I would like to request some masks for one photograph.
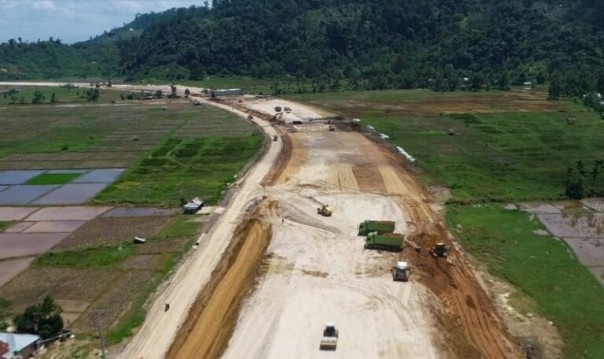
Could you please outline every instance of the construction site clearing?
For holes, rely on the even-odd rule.
[[[213,103],[258,123],[272,137],[267,146],[280,146],[278,154],[258,186],[260,199],[238,216],[238,225],[224,254],[179,326],[165,357],[241,358],[322,357],[327,349],[336,352],[338,357],[368,358],[387,357],[411,357],[434,358],[450,357],[525,358],[524,339],[509,330],[500,312],[451,235],[447,232],[431,196],[417,181],[403,158],[378,138],[364,132],[358,121],[347,121],[334,115],[305,108],[298,112],[296,102],[243,96],[234,98],[212,99]],[[363,226],[371,227],[371,220],[386,227],[361,230]],[[277,114],[287,108],[287,121]],[[264,157],[258,164],[266,165]]]
[[[503,308],[498,298],[492,298],[484,284],[484,276],[477,273],[445,226],[437,205],[430,194],[415,178],[408,159],[360,122],[280,99],[248,96],[210,98],[196,97],[192,100],[236,113],[246,120],[255,122],[265,133],[264,153],[252,167],[232,185],[224,211],[195,244],[195,248],[152,298],[145,321],[127,343],[111,349],[108,357],[131,358],[307,358],[331,355],[354,358],[527,358],[527,347],[548,347],[543,338],[509,324],[511,308]],[[543,357],[555,357],[559,352],[551,348]],[[137,87],[123,85],[123,89],[133,90]],[[194,93],[201,93],[201,89],[189,89]]]

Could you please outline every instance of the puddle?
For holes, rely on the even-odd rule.
[[[110,183],[116,180],[125,170],[120,168],[113,168],[108,169],[95,169],[72,181],[72,183]]]
[[[0,171],[0,185],[13,185],[22,184],[34,177],[44,172],[43,170],[10,170],[6,171]]]
[[[37,198],[45,194],[58,187],[57,185],[15,185],[1,192],[0,193],[0,204],[26,204],[30,203]]]
[[[69,183],[71,184],[66,184],[55,190],[36,200],[34,204],[44,205],[61,204],[78,204],[86,202],[110,184],[108,183]]]

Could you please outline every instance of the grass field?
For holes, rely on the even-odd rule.
[[[126,258],[132,254],[134,250],[134,244],[129,244],[116,247],[105,247],[89,248],[81,250],[67,251],[50,251],[37,258],[37,263],[44,266],[53,266],[78,268],[99,267],[111,265],[116,263]]]
[[[294,99],[319,105],[337,113],[360,118],[364,123],[389,136],[392,143],[399,145],[417,159],[416,163],[428,183],[444,185],[451,189],[454,202],[512,201],[563,198],[564,194],[567,168],[572,167],[580,160],[590,169],[593,161],[601,159],[604,148],[604,121],[599,120],[597,115],[569,102],[560,103],[545,101],[545,93],[499,92],[455,93],[436,94],[428,91],[415,90],[411,91],[390,91],[289,96]],[[576,125],[567,125],[567,118],[576,118]],[[455,132],[454,136],[448,135],[449,128]],[[600,184],[604,186],[604,178],[600,178]]]
[[[65,184],[82,175],[79,173],[44,173],[32,178],[26,182],[26,184],[33,185],[42,185]]]
[[[260,148],[261,139],[253,125],[230,113],[207,106],[192,106],[186,99],[169,102],[168,110],[162,110],[163,105],[128,101],[103,106],[85,104],[72,107],[48,106],[9,106],[3,110],[2,126],[4,131],[0,135],[0,169],[59,169],[82,168],[130,168],[119,181],[98,196],[96,203],[124,203],[177,206],[183,197],[200,196],[212,203],[217,201],[225,187]],[[45,174],[32,180],[31,184],[59,184],[70,179],[59,175],[49,175]]]
[[[77,88],[49,87],[43,86],[39,87],[25,86],[0,86],[0,106],[8,105],[15,106],[32,104],[32,100],[36,91],[42,92],[43,98],[42,103],[37,105],[46,105],[51,104],[53,93],[55,96],[55,102],[52,104],[73,103],[91,103],[86,99],[85,92],[92,88]],[[97,103],[109,102],[120,99],[119,92],[105,89],[99,89],[100,95]],[[11,91],[15,89],[17,92]]]
[[[455,228],[458,223],[462,225],[463,231],[455,234],[466,249],[481,261],[487,263],[492,273],[508,281],[536,300],[539,305],[531,310],[553,321],[565,340],[564,358],[604,358],[604,290],[590,272],[570,255],[569,251],[562,241],[551,237],[534,234],[534,230],[544,228],[537,220],[529,220],[528,214],[518,211],[509,211],[495,205],[481,206],[450,206],[447,211],[447,221],[450,228]]]
[[[8,227],[11,223],[12,222],[0,221],[0,231],[4,230],[4,228]]]

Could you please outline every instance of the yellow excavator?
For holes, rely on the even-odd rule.
[[[317,213],[323,216],[324,216],[328,217],[332,215],[332,211],[330,207],[328,205],[324,204],[321,207],[317,208]]]

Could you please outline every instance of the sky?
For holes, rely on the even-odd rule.
[[[20,36],[23,42],[34,42],[38,40],[46,40],[52,37],[68,44],[86,40],[102,33],[123,25],[132,21],[137,13],[159,12],[173,8],[203,5],[203,0],[0,0],[0,42],[6,42],[11,38],[17,40]]]

